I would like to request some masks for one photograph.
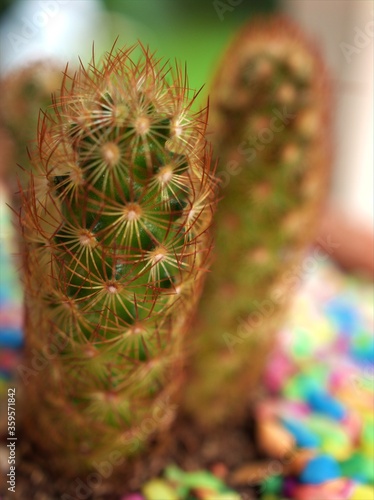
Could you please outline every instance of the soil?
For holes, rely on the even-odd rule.
[[[180,416],[167,435],[158,441],[154,440],[148,452],[119,472],[116,476],[112,475],[110,481],[95,485],[90,482],[89,487],[77,493],[78,484],[87,484],[87,478],[82,477],[80,483],[78,478],[69,482],[51,474],[40,456],[19,436],[17,449],[19,460],[16,470],[16,494],[3,492],[3,500],[82,500],[120,500],[125,493],[139,491],[144,483],[151,478],[157,477],[167,465],[174,464],[186,471],[206,469],[213,471],[222,478],[225,483],[241,494],[242,500],[252,500],[260,497],[259,475],[265,477],[270,463],[261,456],[256,448],[256,434],[255,423],[249,411],[245,426],[235,428],[221,427],[210,433],[205,432],[186,416]],[[2,439],[1,446],[4,450],[5,443]],[[195,498],[199,498],[197,491]]]

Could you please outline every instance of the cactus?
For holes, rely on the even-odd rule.
[[[276,331],[280,326],[287,310],[286,306],[299,281],[301,260],[308,245],[313,241],[314,231],[327,186],[330,157],[329,111],[330,107],[329,83],[323,63],[312,45],[292,22],[282,18],[256,20],[245,26],[225,55],[211,88],[209,129],[216,153],[220,158],[217,174],[221,181],[221,200],[215,218],[215,258],[204,292],[195,330],[195,352],[190,364],[190,380],[184,406],[203,424],[207,426],[241,420],[250,400],[247,396],[256,388]]]
[[[61,68],[52,60],[40,60],[32,63],[27,66],[14,70],[0,81],[0,90],[2,97],[0,108],[0,121],[1,143],[8,146],[9,155],[6,161],[1,160],[0,173],[9,189],[12,196],[12,206],[18,209],[20,204],[20,197],[15,195],[19,191],[18,182],[25,188],[28,182],[28,176],[22,168],[16,166],[21,165],[25,170],[29,162],[27,152],[27,148],[31,146],[35,138],[40,108],[46,110],[52,103],[52,95],[60,87],[63,75]]]
[[[23,425],[25,434],[49,457],[49,465],[67,474],[88,470],[101,459],[107,460],[113,451],[127,457],[144,446],[150,434],[141,425],[145,420],[158,430],[168,421],[183,377],[184,337],[201,290],[211,245],[209,228],[214,207],[215,183],[205,139],[206,110],[193,114],[191,109],[196,93],[191,97],[186,77],[179,66],[171,67],[140,46],[140,58],[133,61],[134,47],[108,52],[99,65],[94,59],[86,69],[83,65],[70,81],[66,75],[53,109],[40,120],[37,147],[31,154],[33,166],[28,189],[22,193],[21,223],[25,248],[26,358],[19,371],[24,385]],[[46,360],[41,370],[30,370],[36,358]]]

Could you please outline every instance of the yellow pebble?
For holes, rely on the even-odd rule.
[[[360,450],[362,454],[369,458],[373,459],[374,457],[374,448],[373,443],[367,443],[363,442],[362,444],[361,442]],[[374,498],[372,499],[374,500]]]
[[[372,398],[371,396],[363,391],[358,391],[354,385],[352,381],[350,381],[350,386],[346,386],[338,390],[336,394],[337,399],[344,405],[360,413],[363,418],[369,418],[372,414],[373,409]]]
[[[352,495],[349,500],[374,500],[374,487],[367,485],[365,485],[361,484],[356,486]]]
[[[325,439],[322,444],[321,448],[323,452],[332,456],[339,461],[347,460],[351,456],[353,449],[351,443],[347,440],[341,438],[344,436],[337,436],[341,439]]]

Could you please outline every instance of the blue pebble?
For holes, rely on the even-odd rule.
[[[342,420],[346,415],[346,410],[344,406],[338,401],[331,396],[325,391],[311,388],[308,392],[306,396],[306,400],[309,405],[313,411],[323,414],[335,420]]]
[[[355,339],[351,344],[351,355],[355,360],[364,365],[366,364],[373,365],[374,363],[374,341],[372,336],[373,335],[369,333],[365,335],[361,335],[360,340]]]
[[[316,435],[312,432],[304,425],[296,420],[286,419],[282,419],[283,426],[294,436],[297,447],[302,448],[318,448],[321,442],[320,437]]]
[[[20,349],[23,345],[23,333],[21,329],[8,328],[2,327],[4,328],[0,328],[0,348]]]
[[[9,286],[7,286],[4,284],[2,285],[0,285],[0,304],[2,308],[5,308],[9,302],[10,296]],[[1,276],[1,272],[0,270],[0,274]],[[2,278],[3,280],[3,275]]]
[[[337,462],[332,456],[328,455],[319,455],[319,456],[312,458],[307,464],[302,472],[299,477],[300,482],[306,484],[320,484],[324,482],[336,479],[341,477],[341,472],[339,466]]]
[[[325,309],[328,316],[341,334],[346,335],[353,335],[361,324],[359,315],[356,308],[351,304],[344,300],[337,298],[328,303]]]

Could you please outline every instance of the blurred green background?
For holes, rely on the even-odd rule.
[[[149,44],[151,51],[157,51],[158,55],[171,60],[177,59],[181,63],[187,63],[190,87],[197,90],[205,85],[205,90],[201,94],[198,102],[204,102],[207,96],[207,89],[214,70],[222,53],[237,29],[255,14],[273,11],[277,6],[276,0],[100,0],[84,0],[85,10],[91,5],[93,10],[102,9],[99,22],[92,26],[89,35],[83,35],[81,30],[75,25],[76,19],[71,20],[69,33],[65,38],[66,43],[74,41],[74,51],[71,55],[71,60],[76,61],[79,54],[85,61],[90,53],[92,43],[95,39],[95,48],[97,55],[110,48],[115,38],[119,35],[118,45],[131,44],[139,39],[145,45]],[[22,30],[22,13],[31,20],[34,12],[41,11],[41,4],[48,0],[28,0],[24,4],[29,9],[26,13],[21,12],[14,13],[17,1],[1,0],[1,14],[4,20],[11,12],[16,21],[14,30],[19,34]],[[76,17],[81,16],[80,23],[90,23],[88,16],[86,21],[78,9],[80,1],[60,2],[52,0],[52,3],[59,3],[61,9],[77,7]]]
[[[276,7],[276,0],[270,0],[179,0],[105,0],[104,4],[108,10],[120,13],[133,20],[145,29],[141,39],[143,43],[149,43],[151,48],[155,48],[160,55],[187,63],[190,86],[197,90],[209,81],[220,56],[237,29],[248,19],[257,13],[273,11]]]

